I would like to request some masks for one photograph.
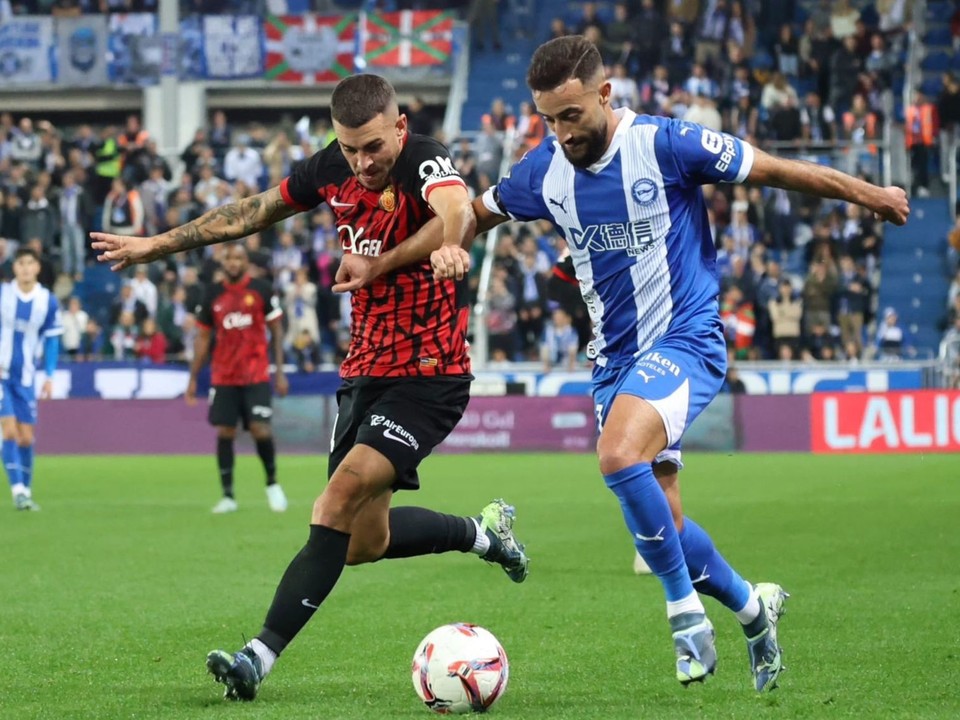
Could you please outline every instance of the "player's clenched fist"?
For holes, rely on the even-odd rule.
[[[452,279],[461,280],[468,272],[470,268],[470,256],[463,248],[451,245],[442,247],[431,253],[430,260],[436,279]]]

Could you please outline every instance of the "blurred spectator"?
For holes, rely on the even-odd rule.
[[[62,178],[63,185],[59,200],[60,228],[61,237],[60,242],[62,271],[78,280],[83,278],[86,255],[87,235],[95,210],[92,199],[84,186],[77,184],[75,172],[66,172]]]
[[[880,33],[873,33],[870,39],[870,50],[864,62],[864,69],[875,77],[882,88],[889,88],[892,83],[892,77],[900,65],[896,54],[888,49],[885,39]]]
[[[133,311],[122,311],[112,329],[108,340],[104,347],[104,354],[115,360],[131,360],[136,358],[136,343],[139,333]]]
[[[131,281],[127,280],[121,286],[120,295],[113,303],[110,314],[110,325],[113,326],[120,324],[120,318],[125,313],[129,313],[132,317],[133,324],[136,325],[140,323],[150,315],[147,308],[142,301],[135,297],[133,287]]]
[[[7,281],[13,278],[12,266],[13,258],[13,253],[9,242],[0,236],[0,281]]]
[[[878,359],[897,360],[902,358],[906,349],[905,334],[898,321],[898,316],[894,308],[888,306],[883,313],[882,319],[878,326],[875,343]]]
[[[519,160],[522,155],[538,146],[546,136],[546,128],[542,116],[538,113],[530,102],[523,102],[520,106],[521,113],[517,127],[518,150],[515,159]]]
[[[508,111],[504,101],[500,98],[495,98],[491,103],[490,111],[482,116],[481,122],[484,126],[488,121],[496,131],[503,132],[516,126],[516,118]]]
[[[309,373],[313,372],[321,361],[320,348],[316,339],[307,329],[303,329],[293,340],[290,346],[290,352],[297,367],[298,371]]]
[[[520,342],[520,350],[526,358],[536,346],[542,336],[543,331],[547,297],[546,292],[546,278],[537,270],[535,253],[525,252],[522,256],[520,264],[521,277],[520,288],[517,299],[517,330]]]
[[[837,316],[841,334],[841,341],[847,354],[851,359],[861,357],[863,348],[863,330],[869,306],[870,290],[864,271],[855,265],[852,257],[845,255],[840,259],[839,286],[839,298]]]
[[[63,335],[61,341],[61,351],[72,359],[76,359],[81,350],[83,335],[87,327],[89,316],[82,308],[78,297],[69,297],[66,308],[62,314]]]
[[[222,163],[229,148],[231,147],[233,130],[227,121],[225,113],[221,110],[216,110],[211,117],[211,125],[208,134],[207,143],[212,150],[217,159],[218,163]]]
[[[541,358],[543,362],[545,372],[549,372],[555,365],[567,371],[575,370],[579,343],[578,335],[571,323],[571,318],[563,308],[557,308],[553,311],[552,318],[546,324],[543,341],[541,345]]]
[[[701,4],[700,0],[670,0],[666,4],[666,11],[668,20],[679,24],[683,27],[692,27],[699,15],[701,8]]]
[[[697,64],[713,66],[721,56],[723,42],[727,39],[730,28],[730,8],[727,0],[715,0],[711,3],[708,3],[703,15],[695,46],[695,59]]]
[[[215,208],[222,204],[224,195],[233,192],[229,184],[223,179],[215,175],[215,170],[212,164],[206,162],[200,166],[199,179],[194,189],[194,196],[204,212]]]
[[[432,136],[434,131],[434,122],[421,97],[414,95],[406,111],[409,132],[422,135]]]
[[[843,39],[842,45],[831,55],[829,68],[830,88],[829,102],[834,109],[841,111],[846,108],[857,88],[863,67],[863,62],[856,48],[856,39],[850,35]]]
[[[472,0],[468,20],[475,33],[476,50],[483,51],[485,47],[485,41],[490,38],[494,51],[500,51],[502,47],[500,33],[500,21],[498,16],[499,0]]]
[[[816,261],[811,264],[809,273],[805,281],[803,291],[803,299],[805,314],[804,324],[808,334],[814,325],[831,326],[831,308],[833,295],[836,289],[837,281],[835,272],[822,261]]]
[[[559,17],[555,17],[551,20],[549,33],[546,39],[547,41],[568,35],[573,34],[571,30],[567,27],[563,18]]]
[[[183,350],[183,329],[188,316],[193,308],[187,306],[187,294],[184,286],[176,285],[169,297],[162,297],[158,307],[156,319],[158,327],[168,341],[168,352],[179,355]]]
[[[805,362],[816,361],[833,361],[838,359],[836,341],[827,324],[821,323],[814,323],[807,335],[801,357]]]
[[[13,161],[24,165],[34,171],[39,170],[43,153],[40,136],[35,132],[32,120],[25,116],[20,119],[18,126],[13,130],[11,139],[10,156]]]
[[[660,61],[661,47],[663,40],[667,35],[668,30],[666,21],[658,9],[654,0],[641,0],[641,6],[634,19],[630,22],[635,29],[635,44],[634,53],[640,77],[647,76]],[[626,13],[626,5],[622,3],[617,6],[617,16],[619,19],[621,6]]]
[[[770,80],[763,88],[760,103],[762,108],[768,112],[772,113],[791,102],[796,106],[799,106],[796,90],[787,82],[786,77],[781,73],[777,72],[772,75]]]
[[[138,191],[129,187],[124,179],[118,177],[113,179],[111,192],[107,195],[103,208],[101,226],[105,232],[121,235],[129,235],[140,236],[144,234],[144,208]]]
[[[600,46],[601,53],[606,65],[622,64],[626,66],[632,65],[636,54],[637,35],[641,26],[638,20],[631,21],[628,16],[628,9],[626,3],[620,2],[614,5],[614,19],[603,30],[603,41]],[[652,28],[647,28],[647,34],[659,32],[659,24],[656,18],[652,18],[654,24]],[[658,37],[655,45],[659,44]]]
[[[800,74],[799,42],[795,35],[791,24],[786,23],[781,26],[778,39],[774,46],[774,55],[776,60],[778,72],[788,77],[797,78]]]
[[[728,351],[732,353],[732,357],[746,359],[752,346],[756,328],[754,309],[753,304],[745,299],[743,293],[738,285],[733,284],[724,292],[720,307],[720,316],[724,326],[724,333],[727,340]]]
[[[268,186],[272,187],[278,184],[293,171],[294,160],[291,143],[286,132],[280,131],[275,136],[268,144],[263,152],[263,160],[265,164],[268,178]]]
[[[691,69],[691,73],[684,84],[684,89],[692,96],[702,96],[710,98],[716,97],[717,93],[717,87],[713,80],[709,77],[703,64],[699,63],[695,63]]]
[[[603,34],[606,30],[605,25],[599,16],[596,2],[589,1],[582,4],[582,16],[576,28],[577,34],[586,34],[589,28],[593,27],[597,29]]]
[[[157,327],[156,321],[152,318],[148,318],[143,322],[141,332],[137,335],[134,344],[134,353],[136,358],[149,361],[155,364],[161,364],[165,362],[167,346],[167,341],[164,335]]]
[[[307,268],[301,267],[295,271],[293,282],[286,288],[284,295],[284,311],[288,325],[284,345],[291,350],[305,332],[308,336],[313,346],[318,347],[320,342],[320,334],[319,323],[316,309],[318,292],[315,284],[309,281]]]
[[[947,306],[948,308],[954,305],[958,297],[960,297],[960,267],[955,270],[956,273],[952,280],[948,289],[947,300]],[[959,217],[956,224],[960,225],[960,219]]]
[[[879,18],[879,28],[881,32],[888,34],[900,32],[912,21],[912,0],[876,0],[875,8]]]
[[[836,118],[833,110],[829,105],[824,106],[819,95],[812,91],[807,94],[804,102],[800,110],[800,116],[802,127],[802,138],[812,144],[825,144],[832,143],[836,136]]]
[[[292,283],[295,273],[303,266],[303,255],[300,249],[296,246],[294,234],[288,231],[280,233],[279,246],[274,248],[272,262],[275,284],[279,291],[284,292],[288,285]]]
[[[20,232],[23,239],[38,238],[45,249],[50,249],[59,230],[59,219],[57,210],[51,204],[45,195],[43,187],[38,184],[31,188],[28,202],[22,211]]]
[[[132,114],[127,117],[124,131],[116,139],[122,155],[122,176],[127,183],[132,185],[138,183],[137,169],[149,138],[149,133],[141,127],[139,116]]]
[[[853,35],[856,29],[856,23],[860,18],[860,12],[855,8],[850,5],[850,0],[833,0],[830,15],[830,26],[834,37],[842,40],[845,38]]]
[[[733,365],[729,365],[727,369],[725,380],[721,388],[720,392],[734,394],[746,394],[746,387],[739,375],[738,369]]]
[[[156,285],[149,279],[147,266],[140,264],[135,267],[134,276],[129,283],[135,299],[143,303],[150,317],[155,317],[158,309],[158,291]]]
[[[100,359],[104,353],[105,338],[102,329],[96,321],[92,318],[88,318],[84,331],[82,335],[79,348],[76,358],[78,360],[92,361]]]
[[[633,78],[628,76],[627,68],[622,62],[613,66],[612,76],[608,79],[611,84],[611,95],[610,100],[612,108],[617,109],[623,107],[634,109],[640,105],[640,93],[636,82]]]
[[[487,324],[489,335],[489,348],[492,356],[498,352],[505,360],[513,360],[516,348],[517,303],[515,297],[506,286],[506,272],[501,268],[496,268],[492,279],[488,297],[488,307]]]
[[[922,197],[929,196],[929,164],[932,151],[935,145],[939,130],[935,107],[920,90],[914,93],[914,102],[905,109],[904,128],[906,143],[910,153],[913,179],[912,188],[914,193]]]
[[[164,166],[156,164],[151,166],[147,180],[141,183],[138,188],[144,209],[145,221],[145,234],[151,236],[159,233],[165,216],[167,212],[168,185],[164,175]]]
[[[955,388],[960,387],[960,315],[954,320],[954,324],[946,331],[941,340],[938,355],[939,359],[943,361],[948,370],[949,387]]]
[[[477,169],[480,185],[479,190],[484,191],[496,182],[500,175],[500,169],[503,157],[503,142],[491,120],[485,118],[482,122],[481,132],[477,137],[475,143],[475,149],[477,157]]]
[[[477,158],[472,145],[470,138],[466,137],[462,137],[459,142],[459,146],[454,152],[454,165],[466,184],[471,193],[475,196],[479,194],[480,182],[477,167]]]
[[[223,160],[224,178],[231,182],[241,181],[258,193],[260,188],[260,178],[263,172],[263,166],[260,154],[250,146],[250,136],[238,132],[235,137],[234,147],[227,152]]]
[[[692,56],[692,52],[683,25],[677,21],[670,25],[669,36],[665,39],[661,51],[661,64],[666,67],[670,86],[675,87],[686,81],[687,76],[688,64]]]
[[[948,72],[943,74],[943,89],[939,98],[937,107],[940,124],[943,130],[953,132],[960,128],[960,83],[952,73]]]

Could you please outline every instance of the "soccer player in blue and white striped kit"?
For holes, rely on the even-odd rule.
[[[14,282],[0,284],[0,424],[3,430],[2,459],[9,481],[15,507],[19,510],[39,510],[32,497],[34,429],[37,419],[37,402],[35,388],[37,360],[43,355],[45,378],[39,397],[46,399],[52,395],[52,380],[59,352],[59,339],[63,331],[57,300],[49,290],[38,283],[41,261],[32,249],[22,247],[16,252],[13,264]]]
[[[594,359],[593,394],[601,432],[597,446],[600,468],[608,487],[616,494],[636,548],[664,587],[676,655],[676,676],[682,684],[703,680],[716,669],[715,634],[697,592],[712,596],[736,614],[746,636],[754,688],[773,689],[782,669],[782,653],[777,638],[777,623],[787,594],[775,583],[750,584],[734,571],[703,529],[682,513],[677,475],[682,433],[719,391],[725,377],[726,353],[717,300],[719,286],[712,238],[700,185],[729,182],[774,186],[852,202],[867,207],[884,220],[904,225],[910,209],[901,188],[880,188],[826,167],[772,157],[735,137],[679,120],[638,115],[627,109],[613,111],[598,49],[578,35],[545,42],[533,55],[527,77],[537,108],[555,133],[515,165],[510,174],[474,202],[479,233],[507,220],[550,220],[566,240],[596,335],[588,350]],[[440,277],[460,276],[469,265],[469,256],[458,246],[442,246],[430,256],[435,271]],[[362,271],[351,267],[341,272],[337,280]]]

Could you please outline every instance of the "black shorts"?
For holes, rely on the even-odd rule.
[[[418,465],[455,428],[467,406],[472,375],[386,378],[352,378],[344,380],[337,392],[338,413],[332,433],[328,470],[328,479],[356,443],[372,447],[389,459],[396,471],[397,479],[392,488],[414,490],[419,488]]]
[[[210,390],[208,420],[211,425],[216,426],[236,427],[238,421],[242,421],[243,427],[247,431],[252,422],[269,424],[273,413],[271,388],[269,383],[258,383],[250,385],[226,385],[212,386]]]

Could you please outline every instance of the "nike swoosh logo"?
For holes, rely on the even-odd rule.
[[[319,606],[311,603],[308,598],[303,598],[301,602],[302,605],[308,608],[315,609],[315,610],[319,608]]]
[[[393,434],[388,427],[387,429],[384,430],[383,436],[387,438],[401,443],[408,447],[412,447],[411,443],[406,439],[400,436]]]
[[[335,196],[329,200],[329,204],[333,207],[338,207],[342,208],[349,207],[354,207],[356,203],[345,203],[337,201],[336,196]]]
[[[647,537],[638,532],[635,535],[636,539],[647,542],[664,541],[663,533],[665,530],[665,525],[653,536]]]

